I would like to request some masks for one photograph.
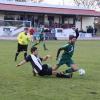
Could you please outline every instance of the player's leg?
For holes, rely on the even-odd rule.
[[[53,68],[53,71],[56,71],[61,65],[65,64],[65,63],[63,59],[59,59],[57,63]]]
[[[46,46],[45,40],[43,40],[43,46],[44,50],[48,50]]]
[[[37,75],[37,72],[34,67],[32,71],[34,77],[35,76]]]
[[[24,55],[24,59],[25,59],[27,55],[27,51],[28,45],[24,45],[23,47]]]
[[[17,61],[17,58],[19,54],[19,52],[16,52],[15,57],[15,61]]]
[[[36,42],[36,43],[32,45],[32,47],[36,46],[41,42],[40,41]]]
[[[16,61],[19,54],[21,50],[21,46],[18,42],[17,51],[15,55],[15,61]]]
[[[72,73],[68,74],[64,74],[63,72],[52,71],[52,75],[53,75],[59,78],[72,78]]]
[[[70,61],[66,63],[68,67],[71,67],[64,72],[68,73],[72,73],[77,71],[78,69],[77,63],[76,65],[73,61],[74,60],[70,60]]]
[[[49,75],[53,75],[59,78],[72,78],[72,74],[66,74],[68,75],[61,73],[63,72],[53,71],[51,67],[50,67],[46,64],[44,64],[43,67],[43,69],[41,73],[40,72],[40,76]]]

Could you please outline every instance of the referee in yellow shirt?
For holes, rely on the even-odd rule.
[[[27,54],[27,52],[28,44],[30,40],[30,36],[28,34],[28,28],[24,28],[24,31],[19,34],[17,38],[18,42],[17,53],[16,51],[15,60],[16,61],[19,54],[19,53],[24,51],[24,58],[26,58]]]

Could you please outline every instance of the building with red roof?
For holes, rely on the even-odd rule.
[[[39,4],[22,2],[18,3],[20,2],[9,2],[5,1],[7,2],[0,2],[0,20],[27,20],[32,22],[32,26],[44,25],[48,27],[48,26],[53,27],[51,26],[56,27],[62,27],[67,28],[75,26],[76,27],[80,29],[78,30],[86,30],[86,26],[90,26],[94,27],[94,18],[96,17],[100,17],[100,12],[98,12],[94,10],[85,9],[76,7],[60,6],[56,6],[44,4]]]

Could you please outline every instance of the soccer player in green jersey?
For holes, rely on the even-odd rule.
[[[58,62],[55,68],[53,69],[56,70],[62,65],[65,64],[69,67],[71,67],[69,69],[64,72],[65,73],[71,73],[77,71],[78,69],[77,65],[76,65],[72,59],[72,55],[73,57],[75,43],[79,35],[78,29],[75,30],[76,36],[72,35],[69,36],[69,42],[65,45],[63,47],[59,48],[57,53],[56,60],[58,60]],[[59,55],[61,51],[64,51],[62,54],[61,58],[59,60]]]
[[[44,50],[48,50],[45,43],[45,31],[43,30],[39,35],[39,41],[36,43],[32,45],[35,46],[42,42],[43,44],[43,46]]]

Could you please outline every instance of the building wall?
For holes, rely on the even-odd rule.
[[[59,23],[59,16],[55,16],[54,19],[54,23]]]
[[[0,14],[0,20],[4,20],[4,14]]]
[[[80,30],[81,30],[81,21],[76,21],[75,26],[77,28]]]
[[[85,32],[87,29],[86,29],[86,26],[91,26],[94,27],[94,17],[82,17],[82,28]],[[54,15],[55,17],[54,17],[54,22],[56,22],[56,23],[62,23],[62,18],[60,18],[62,16]],[[77,29],[78,28],[79,30],[81,30],[81,20],[76,20],[75,24]],[[44,23],[49,24],[49,21],[48,21],[48,15],[47,14],[44,15]],[[71,24],[73,23],[73,18],[69,18],[68,23]],[[4,14],[0,14],[0,20],[4,20]],[[16,16],[16,19],[18,15],[15,15]],[[34,16],[35,18],[36,16]],[[61,19],[59,20],[59,18]],[[61,21],[59,22],[59,21]]]
[[[48,17],[47,13],[45,16],[44,14],[44,23],[49,24]]]
[[[90,26],[94,27],[94,17],[82,17],[82,29],[86,31],[87,30],[86,26]]]

